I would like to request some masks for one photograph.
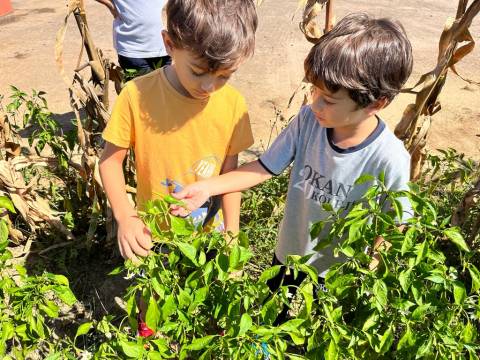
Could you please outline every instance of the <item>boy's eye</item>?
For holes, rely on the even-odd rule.
[[[331,102],[324,98],[325,99],[323,99],[325,104],[330,105],[334,104],[335,103]]]
[[[193,70],[191,70],[191,71],[193,75],[198,77],[202,76],[206,74],[205,72],[197,72]]]

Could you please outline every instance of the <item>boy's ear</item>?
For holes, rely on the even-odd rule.
[[[385,98],[381,98],[379,99],[367,106],[366,110],[369,116],[375,115],[376,113],[388,105],[388,100]]]
[[[165,47],[167,52],[169,56],[172,56],[172,53],[175,48],[175,47],[171,38],[167,30],[162,30],[162,36]]]

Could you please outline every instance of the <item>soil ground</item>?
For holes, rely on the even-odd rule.
[[[298,0],[264,0],[259,9],[259,26],[255,55],[236,74],[232,82],[245,96],[249,104],[256,143],[254,149],[258,150],[267,144],[270,136],[275,137],[276,131],[270,132],[275,118],[275,108],[280,109],[287,118],[298,109],[297,105],[285,111],[288,100],[303,77],[303,60],[310,47],[298,28],[301,13],[297,10]],[[54,56],[55,35],[62,23],[66,7],[64,1],[36,0],[12,0],[14,13],[0,18],[0,94],[8,95],[10,83],[24,90],[34,89],[46,91],[50,108],[60,119],[67,120],[73,118],[69,104],[68,93],[55,65]],[[334,12],[339,19],[348,12],[363,11],[378,16],[394,17],[402,22],[412,42],[415,62],[414,69],[408,85],[413,85],[421,75],[433,68],[437,54],[438,40],[447,18],[456,13],[456,1],[446,0],[403,1],[377,0],[374,7],[371,1],[363,0],[356,1],[336,0]],[[440,98],[442,110],[435,115],[428,143],[430,149],[451,147],[476,158],[480,158],[480,87],[468,85],[451,72]],[[96,43],[110,59],[116,60],[116,54],[112,47],[111,34],[111,16],[106,8],[92,0],[86,0],[87,16]],[[81,46],[79,33],[74,22],[70,19],[65,45],[65,64],[67,69],[74,69]],[[461,75],[480,82],[480,50],[477,48],[458,65]],[[398,121],[406,105],[414,100],[413,95],[400,95],[382,114],[392,129]],[[480,15],[473,22],[470,30],[477,41],[480,37]]]

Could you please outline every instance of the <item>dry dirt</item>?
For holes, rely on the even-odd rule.
[[[275,118],[274,106],[282,110],[287,117],[297,109],[284,110],[289,98],[303,77],[303,60],[310,47],[297,27],[301,14],[297,10],[298,0],[265,0],[259,10],[260,23],[255,56],[246,63],[231,81],[245,96],[249,104],[256,142],[256,150],[268,143],[272,122]],[[64,19],[65,5],[64,1],[38,0],[12,0],[14,13],[0,18],[0,94],[8,95],[10,83],[24,90],[34,89],[46,91],[50,109],[62,120],[73,118],[69,105],[67,90],[55,66],[54,55],[55,34]],[[348,12],[361,11],[378,16],[394,17],[402,22],[413,44],[415,64],[409,85],[414,84],[421,74],[433,68],[437,53],[438,40],[447,17],[454,16],[456,9],[456,1],[446,0],[403,1],[377,0],[375,7],[370,0],[345,1],[336,0],[334,12],[339,19]],[[452,147],[476,158],[480,158],[480,90],[478,86],[468,85],[453,74],[450,74],[441,97],[442,110],[435,115],[428,145],[431,149]],[[101,48],[107,57],[116,59],[111,40],[111,15],[106,9],[92,0],[86,0],[88,20],[97,46]],[[72,69],[76,64],[81,44],[78,31],[72,19],[68,29],[65,47],[65,61],[67,69]],[[414,100],[412,95],[400,95],[382,114],[392,129],[399,120],[405,106]],[[457,67],[461,74],[480,82],[480,50],[476,49]],[[471,31],[475,39],[480,39],[480,14],[472,24]]]

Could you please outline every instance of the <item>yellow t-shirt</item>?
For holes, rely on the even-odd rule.
[[[235,155],[253,145],[253,138],[248,114],[244,98],[237,90],[227,84],[204,101],[186,97],[177,92],[165,77],[164,67],[127,83],[115,103],[111,117],[103,133],[103,139],[120,147],[134,149],[137,175],[137,205],[140,210],[147,200],[157,198],[156,193],[167,194],[181,190],[184,186],[199,180],[218,175],[226,156]]]

